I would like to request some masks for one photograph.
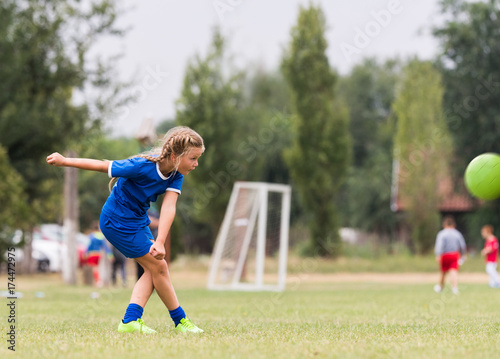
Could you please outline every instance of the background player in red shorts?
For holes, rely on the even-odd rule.
[[[94,282],[94,286],[98,287],[102,287],[102,282],[100,276],[99,268],[99,264],[103,250],[110,259],[113,257],[112,251],[107,244],[106,240],[99,228],[98,222],[94,222],[91,227],[92,231],[89,235],[90,242],[86,252],[87,262],[88,266],[92,267]]]
[[[466,254],[466,248],[465,241],[461,233],[455,228],[456,224],[454,218],[451,216],[445,216],[443,220],[443,228],[437,235],[435,246],[435,251],[436,259],[440,264],[441,270],[440,283],[434,286],[434,290],[439,293],[443,290],[447,273],[449,273],[453,293],[458,295],[458,271],[460,258]]]
[[[499,246],[497,238],[493,235],[493,226],[489,225],[482,226],[481,233],[482,236],[485,240],[485,244],[483,249],[480,253],[485,256],[486,264],[486,271],[489,276],[489,283],[490,287],[495,288],[499,288],[499,277],[497,271],[497,264],[498,250]]]

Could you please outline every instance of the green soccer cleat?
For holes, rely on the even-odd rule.
[[[193,324],[191,320],[187,318],[183,318],[180,322],[175,328],[175,331],[181,333],[203,333],[204,331]]]
[[[129,323],[124,323],[121,321],[118,327],[118,332],[125,333],[130,333],[139,332],[145,334],[156,334],[157,332],[151,328],[145,325],[143,320],[140,318],[135,321],[127,322]]]

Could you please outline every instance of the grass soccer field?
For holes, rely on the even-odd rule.
[[[486,285],[486,273],[478,273],[474,276],[464,276],[459,296],[452,295],[449,290],[439,294],[432,292],[433,274],[392,276],[388,274],[372,275],[354,274],[350,276],[335,275],[297,274],[291,275],[288,290],[282,293],[268,293],[214,292],[203,289],[206,276],[203,272],[171,272],[181,304],[197,325],[207,331],[201,335],[175,335],[172,329],[173,325],[159,298],[154,293],[145,311],[144,321],[160,333],[155,336],[117,334],[116,328],[128,302],[131,288],[98,289],[99,298],[92,298],[93,288],[81,286],[71,287],[63,285],[59,275],[17,276],[17,287],[23,294],[16,307],[16,352],[11,352],[6,341],[7,315],[3,314],[1,358],[143,358],[165,357],[188,358],[463,358],[492,358],[500,356],[499,328],[500,290],[491,289]],[[8,300],[4,297],[2,306],[6,314]],[[0,281],[7,284],[7,277],[2,275]]]

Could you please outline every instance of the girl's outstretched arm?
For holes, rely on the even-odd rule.
[[[56,152],[48,156],[46,160],[48,164],[55,166],[62,167],[73,167],[86,170],[90,170],[95,171],[107,173],[110,161],[105,161],[92,159],[82,158],[67,158]]]

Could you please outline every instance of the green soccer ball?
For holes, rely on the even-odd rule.
[[[478,156],[471,161],[467,167],[464,176],[465,184],[469,192],[475,197],[484,200],[492,200],[500,197],[500,155],[493,153],[485,153]]]

